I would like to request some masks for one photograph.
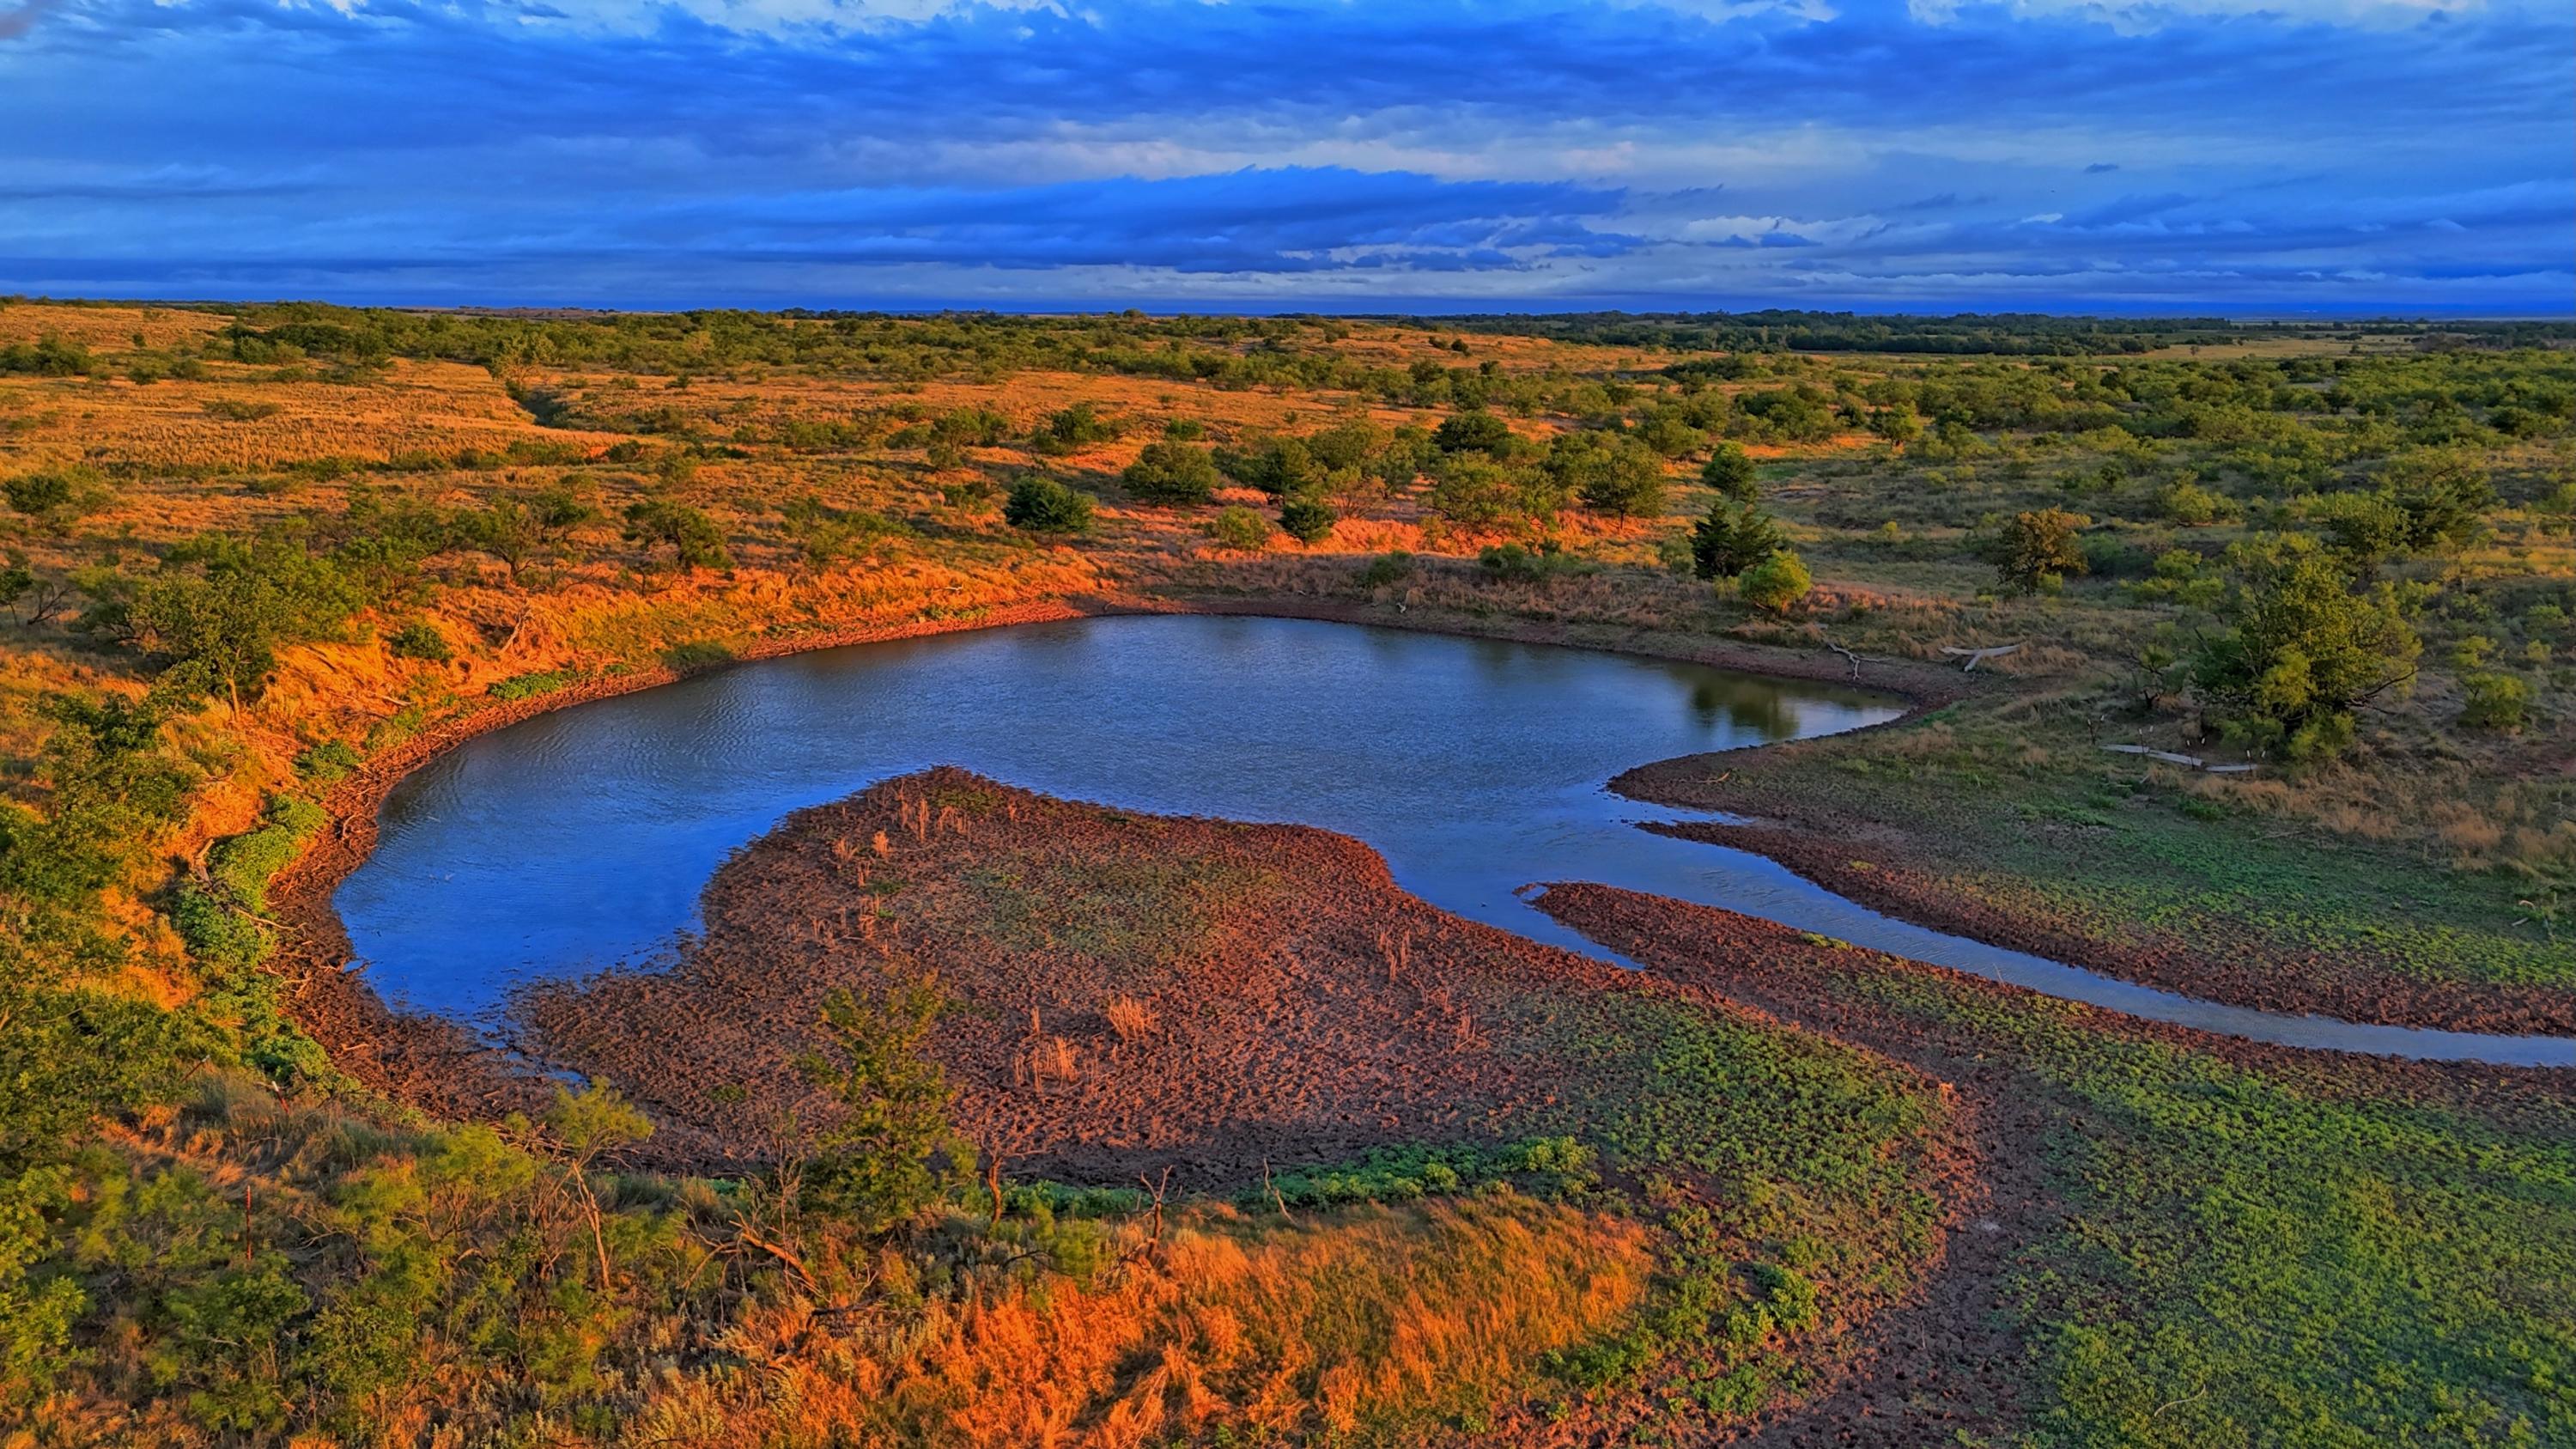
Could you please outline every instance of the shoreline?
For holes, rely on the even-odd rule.
[[[289,1011],[342,1068],[367,1086],[468,1111],[543,1105],[527,1095],[525,1066],[512,1050],[453,1018],[398,1010],[357,971],[332,895],[372,852],[381,804],[402,779],[459,744],[545,713],[672,683],[686,676],[665,666],[645,665],[523,700],[496,702],[444,722],[372,759],[325,794],[326,825],[270,888],[283,939],[270,969],[287,980]],[[1404,611],[1364,602],[1277,595],[1127,595],[1041,600],[950,619],[924,619],[759,641],[723,667],[853,645],[1079,619],[1163,614],[1298,619],[1604,652],[1846,687],[1884,696],[1904,706],[1899,714],[1863,729],[1890,728],[1979,692],[1981,684],[1939,665],[1876,660],[1876,677],[1855,680],[1841,658],[1608,625]],[[2329,1016],[2361,1025],[2477,1031],[2508,1024],[2525,1028],[2496,1034],[2551,1037],[2552,1018],[2512,1015],[2510,1004],[2449,998],[2422,1010],[2351,1009],[2369,1002],[2241,978],[2201,952],[2138,964],[2122,953],[2089,951],[2082,937],[2002,913],[1970,916],[1904,890],[1877,872],[1835,871],[1816,864],[1849,849],[1811,826],[1792,822],[1777,830],[1688,825],[1664,833],[1749,851],[1882,915],[2000,948],[2028,951],[2110,978],[2264,1012]],[[1642,803],[1700,809],[1681,778],[1715,756],[1688,755],[1634,766],[1605,783],[1611,791]]]
[[[373,853],[381,804],[408,775],[474,738],[551,712],[675,683],[692,675],[658,664],[642,664],[520,700],[492,701],[433,726],[364,762],[321,797],[326,823],[270,884],[271,914],[281,928],[277,951],[264,969],[284,979],[289,1015],[322,1045],[335,1066],[369,1088],[433,1110],[469,1113],[537,1109],[544,1101],[518,1055],[453,1018],[398,1009],[356,970],[346,929],[331,901],[337,887]],[[1852,688],[1888,696],[1905,708],[1873,729],[1901,723],[1973,691],[1938,678],[1949,671],[1905,661],[1878,662],[1899,680],[1852,680],[1842,659],[1728,640],[1696,641],[1636,628],[1390,610],[1384,605],[1294,595],[1131,595],[1039,600],[952,618],[846,628],[756,641],[717,669],[835,648],[1079,619],[1157,615],[1276,618],[1402,629],[1419,633],[1581,649]]]

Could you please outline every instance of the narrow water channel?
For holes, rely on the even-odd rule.
[[[414,772],[386,800],[377,850],[338,890],[335,904],[379,992],[415,1008],[489,1022],[514,982],[648,960],[695,924],[698,893],[724,857],[793,811],[932,764],[952,764],[1047,793],[1145,811],[1307,824],[1347,833],[1379,849],[1404,887],[1445,909],[1595,956],[1609,955],[1514,894],[1529,882],[1585,880],[1714,905],[2140,1016],[2289,1045],[2445,1059],[2576,1066],[2576,1042],[2361,1025],[2204,1003],[1892,920],[1823,890],[1756,855],[1646,833],[1634,824],[1677,814],[1611,795],[1604,781],[1649,760],[1852,730],[1896,716],[1898,702],[1863,691],[1599,653],[1296,620],[1155,616],[1092,619],[819,651],[721,670],[665,687],[563,709],[475,739]]]

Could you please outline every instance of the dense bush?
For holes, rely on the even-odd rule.
[[[1018,481],[1008,494],[1003,507],[1004,518],[1011,526],[1032,532],[1072,535],[1088,532],[1092,526],[1096,506],[1092,496],[1057,480],[1034,474]]]
[[[1774,613],[1785,613],[1811,591],[1812,579],[1802,560],[1792,551],[1781,548],[1737,575],[1738,597],[1748,605]]]
[[[82,620],[93,631],[128,638],[141,647],[161,671],[160,688],[184,696],[223,696],[237,705],[258,695],[274,667],[278,647],[334,636],[363,602],[365,592],[357,578],[334,556],[314,552],[304,534],[275,530],[249,542],[223,538],[200,538],[171,550],[157,573],[138,581],[102,576],[102,595]]]
[[[1777,525],[1750,503],[1730,504],[1720,501],[1695,525],[1689,542],[1693,573],[1702,580],[1734,577],[1786,546],[1786,538]]]
[[[22,514],[38,517],[67,505],[74,494],[69,480],[59,473],[34,473],[12,477],[0,486],[11,508]]]
[[[2193,678],[2204,702],[2228,733],[2251,752],[2309,759],[2331,757],[2349,746],[2354,736],[2353,707],[2407,679],[2422,645],[2388,589],[2356,593],[2342,564],[2312,540],[2292,534],[2232,550],[2242,576],[2227,631],[2205,643],[2193,665]]]
[[[1477,561],[1480,569],[1487,577],[1513,583],[1537,583],[1559,574],[1577,571],[1584,567],[1580,561],[1545,542],[1533,548],[1515,542],[1481,548]]]
[[[1312,495],[1299,495],[1286,500],[1280,508],[1279,522],[1283,531],[1305,544],[1317,543],[1328,537],[1339,517],[1334,510],[1320,499]]]
[[[1253,509],[1239,506],[1230,506],[1221,510],[1205,527],[1209,535],[1220,547],[1247,552],[1258,551],[1267,547],[1271,531],[1271,524]]]
[[[2462,675],[2460,682],[2464,698],[2460,719],[2462,724],[2471,728],[2508,731],[2520,729],[2527,721],[2532,697],[2531,685],[2519,676],[2497,672],[2474,672]]]
[[[2091,523],[2090,517],[2054,508],[2020,512],[2004,523],[1987,550],[2000,582],[2024,595],[2057,588],[2067,574],[2084,574],[2090,566],[2078,534]]]
[[[1415,561],[1411,553],[1403,551],[1390,551],[1373,559],[1359,572],[1358,583],[1361,588],[1371,590],[1389,586],[1401,581],[1413,572]]]
[[[1324,470],[1304,440],[1287,436],[1252,435],[1235,447],[1218,447],[1213,456],[1214,465],[1228,478],[1280,498],[1311,487],[1323,481]]]
[[[644,499],[628,506],[624,514],[624,537],[648,551],[665,546],[672,548],[675,565],[685,570],[731,567],[722,532],[704,512],[692,506],[665,499]]]
[[[1701,474],[1702,481],[1726,498],[1749,503],[1759,495],[1757,466],[1743,448],[1733,443],[1720,443],[1703,466]]]
[[[448,662],[454,655],[447,637],[435,626],[424,621],[416,621],[402,627],[388,638],[388,648],[395,657],[441,663]]]
[[[1665,479],[1663,457],[1646,443],[1632,435],[1579,432],[1559,435],[1543,465],[1552,482],[1565,494],[1579,498],[1587,508],[1616,518],[1661,514],[1664,505]]]
[[[137,866],[180,810],[188,778],[161,756],[156,746],[163,716],[155,707],[109,696],[103,699],[49,698],[41,706],[53,727],[35,763],[35,773],[46,789],[47,809],[39,811],[13,803],[0,804],[0,911],[23,935],[54,936],[58,913],[69,911]]]
[[[1179,441],[1159,441],[1146,444],[1135,461],[1121,473],[1121,483],[1131,495],[1145,502],[1173,505],[1209,503],[1221,478],[1208,450]]]
[[[1536,486],[1540,481],[1524,471],[1500,464],[1476,452],[1445,458],[1437,464],[1433,484],[1424,501],[1427,507],[1444,519],[1470,529],[1486,529],[1526,518],[1554,516],[1556,496],[1552,488]]]
[[[1501,454],[1509,451],[1513,443],[1513,436],[1507,423],[1501,418],[1483,410],[1471,410],[1457,413],[1443,420],[1432,434],[1433,445],[1443,454],[1470,452]]]
[[[2200,527],[2241,518],[2242,510],[2233,499],[2186,479],[2170,484],[2158,494],[2156,507],[2162,517],[2188,527]]]
[[[18,343],[0,347],[0,372],[62,377],[92,375],[101,365],[83,344],[48,334],[33,343]]]
[[[1049,456],[1061,456],[1114,440],[1122,433],[1123,427],[1113,419],[1101,417],[1092,403],[1080,402],[1050,414],[1030,438],[1032,451]]]

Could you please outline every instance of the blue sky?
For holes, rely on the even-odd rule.
[[[397,0],[0,0],[0,290],[91,295],[507,304],[1549,310],[1587,307],[2528,314],[2576,312],[2576,5],[2500,0],[2458,8],[2364,0],[1953,3],[1949,0],[1726,0],[969,4],[930,0],[523,0],[515,4]]]

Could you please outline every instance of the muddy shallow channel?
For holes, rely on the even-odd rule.
[[[1626,656],[1318,622],[1238,617],[1146,616],[1091,619],[856,646],[752,663],[543,715],[467,742],[408,776],[385,801],[376,851],[339,887],[334,902],[374,986],[397,1005],[490,1022],[515,983],[648,960],[696,924],[698,895],[720,862],[790,812],[932,764],[952,764],[1045,793],[1146,811],[1313,825],[1355,836],[1384,854],[1398,883],[1441,908],[1598,957],[1608,955],[1517,896],[1531,882],[1585,880],[1712,905],[2142,1016],[2293,1045],[2526,1064],[2576,1065],[2576,1042],[2355,1025],[2202,1003],[1888,919],[1810,884],[1759,856],[1647,833],[1634,824],[1681,813],[1613,796],[1603,782],[1638,763],[1862,728],[1897,716],[1902,703],[1873,693]]]

